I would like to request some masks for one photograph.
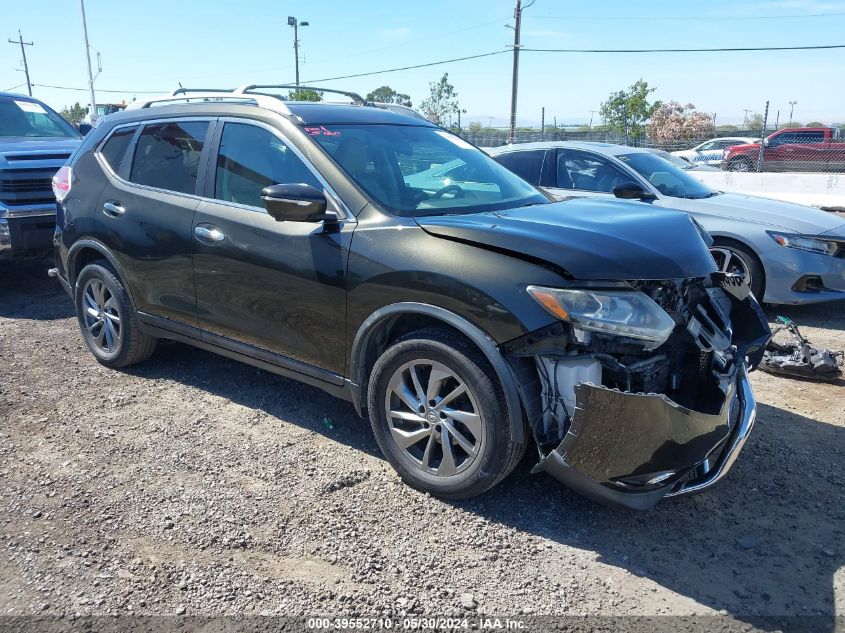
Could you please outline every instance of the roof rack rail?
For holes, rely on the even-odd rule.
[[[309,86],[285,84],[252,84],[239,87],[233,92],[236,94],[269,94],[264,92],[257,92],[260,90],[270,88],[278,88],[290,90],[309,90],[326,93],[339,94],[348,97],[360,105],[370,105],[372,104],[355,92],[334,89]]]
[[[180,87],[168,94],[132,102],[125,108],[131,110],[147,108],[156,105],[173,105],[208,102],[238,102],[249,105],[254,105],[289,116],[292,114],[282,98],[271,94],[259,93],[245,94],[236,89],[204,89],[184,88]]]
[[[174,90],[170,94],[170,96],[177,96],[181,94],[185,94],[195,92],[206,93],[232,93],[236,89],[228,88],[221,89],[219,88],[185,88],[180,86],[180,87]]]

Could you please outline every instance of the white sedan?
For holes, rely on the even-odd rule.
[[[670,153],[681,158],[692,164],[702,164],[718,166],[722,162],[724,151],[727,147],[738,145],[752,144],[760,140],[748,137],[721,137],[708,140],[688,150],[676,151]]]

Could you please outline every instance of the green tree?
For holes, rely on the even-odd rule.
[[[827,126],[823,123],[818,121],[813,121],[809,123],[807,123],[805,127],[825,127]]]
[[[317,102],[322,101],[322,95],[319,91],[303,88],[299,88],[288,93],[287,99],[291,101],[304,101]]]
[[[660,101],[649,102],[649,95],[657,89],[650,88],[645,80],[640,79],[626,90],[621,90],[613,93],[600,105],[600,115],[610,129],[623,133],[627,130],[628,136],[632,138],[637,138],[645,135],[645,124],[660,105]]]
[[[739,131],[739,127],[735,125],[725,124],[727,125],[720,125],[716,127],[716,132],[722,132],[735,133]]]
[[[398,104],[403,106],[412,107],[412,103],[409,95],[402,93],[396,91],[390,87],[385,85],[374,90],[366,95],[366,100],[370,102]]]
[[[87,108],[82,107],[77,101],[73,106],[65,106],[60,112],[61,116],[70,123],[75,125],[80,123],[83,120],[87,113]]]
[[[760,113],[754,113],[747,118],[744,127],[749,130],[754,131],[762,131],[764,122],[763,117]]]
[[[469,133],[477,134],[482,132],[484,128],[482,124],[477,121],[473,121],[468,124],[467,129]]]
[[[453,85],[448,80],[448,73],[444,73],[440,80],[429,84],[430,90],[430,96],[421,103],[420,108],[424,116],[429,120],[439,125],[446,125],[459,110],[458,96]]]

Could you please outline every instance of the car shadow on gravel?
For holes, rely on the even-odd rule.
[[[746,448],[729,475],[720,485],[701,495],[664,501],[651,511],[639,512],[605,508],[564,489],[546,475],[530,476],[531,459],[524,460],[516,473],[481,499],[481,512],[490,519],[575,548],[596,552],[597,561],[620,568],[765,630],[784,627],[773,616],[800,616],[786,628],[833,631],[835,573],[845,564],[845,505],[842,492],[845,484],[841,466],[845,447],[845,429],[760,403],[756,425]],[[468,510],[479,502],[466,502]]]
[[[370,429],[369,423],[358,416],[350,403],[328,395],[320,389],[181,343],[170,341],[160,341],[153,357],[147,361],[121,370],[128,374],[151,379],[169,379],[207,392],[308,430],[320,433],[337,442],[372,455],[380,456],[379,449]]]
[[[769,321],[774,323],[777,316],[786,316],[796,323],[800,327],[806,326],[811,327],[825,328],[835,330],[845,330],[845,319],[841,318],[845,308],[845,299],[821,304],[803,305],[797,305],[765,306],[765,313]]]
[[[73,304],[58,282],[47,275],[47,270],[52,266],[49,261],[29,261],[20,263],[0,262],[0,318],[8,318],[38,320],[52,320],[72,317],[75,313]]]

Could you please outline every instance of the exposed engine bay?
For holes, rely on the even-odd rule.
[[[626,491],[658,489],[657,499],[670,492],[673,485],[707,473],[735,430],[742,413],[742,391],[737,384],[759,363],[771,333],[758,304],[740,279],[717,272],[706,279],[697,279],[627,282],[631,288],[641,291],[671,317],[666,340],[659,344],[630,337],[580,328],[578,321],[562,321],[507,343],[505,350],[514,365],[525,375],[530,362],[539,379],[539,393],[523,393],[530,424],[540,451],[539,469],[547,469],[548,457],[554,457],[560,467],[572,468],[601,485]]]

